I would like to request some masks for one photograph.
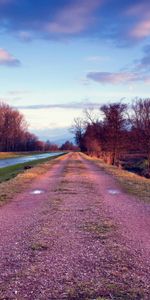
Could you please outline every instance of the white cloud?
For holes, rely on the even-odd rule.
[[[85,58],[87,59],[85,60],[92,62],[99,62],[106,61],[110,60],[110,57],[108,56],[90,56]]]

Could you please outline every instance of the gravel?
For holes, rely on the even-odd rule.
[[[64,157],[47,173],[35,180],[31,188],[20,194],[8,204],[0,209],[0,285],[0,299],[36,300],[55,299],[59,300],[64,299],[97,299],[101,297],[105,299],[150,299],[150,287],[149,283],[150,265],[149,259],[150,249],[150,205],[145,204],[123,192],[114,179],[103,171],[92,162],[82,158],[78,152]],[[119,190],[119,194],[109,194],[108,190]],[[43,194],[31,193],[37,190],[43,190]]]

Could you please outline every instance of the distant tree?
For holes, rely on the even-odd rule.
[[[48,151],[58,151],[59,148],[57,144],[53,143],[48,140],[47,140],[45,144],[45,150]]]
[[[64,151],[65,150],[73,151],[77,150],[77,147],[72,143],[73,142],[67,141],[61,145],[60,150]]]
[[[7,104],[6,104],[2,102],[0,104],[0,151],[44,151],[47,146],[49,151],[53,151],[58,150],[58,146],[54,144],[52,144],[48,145],[38,139],[36,135],[33,134],[28,131],[28,127],[25,119],[23,115],[17,109],[13,108]]]

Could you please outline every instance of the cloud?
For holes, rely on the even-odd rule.
[[[150,17],[149,19],[140,21],[132,30],[130,33],[131,36],[137,39],[140,39],[145,38],[150,36]]]
[[[134,21],[133,25],[128,33],[129,37],[130,37],[136,40],[141,40],[150,36],[150,4],[148,1],[144,1],[142,2],[133,4],[126,12],[128,17],[134,18],[135,22]]]
[[[100,0],[92,0],[94,1],[88,0],[79,0],[77,1],[72,3],[72,4],[65,7],[57,14],[56,15],[53,21],[48,22],[45,27],[45,28],[49,33],[62,34],[74,34],[79,33],[87,29],[89,25],[93,22],[94,18],[93,17],[93,13],[96,9],[100,5],[102,1]]]
[[[150,45],[146,45],[143,49],[144,54],[143,54],[142,58],[134,60],[133,65],[133,71],[134,69],[137,73],[137,71],[149,74],[150,68]]]
[[[96,20],[96,12],[101,6],[104,0],[63,0],[58,3],[54,1],[44,0],[44,6],[42,0],[36,2],[33,0],[20,1],[12,0],[0,0],[0,28],[4,31],[11,32],[20,39],[24,41],[30,41],[33,37],[50,38],[61,38],[67,36],[73,36],[85,32],[89,29],[95,24]],[[4,7],[4,2],[5,4],[5,10]]]
[[[21,41],[28,42],[32,41],[33,37],[31,33],[28,31],[18,31],[16,35]]]
[[[89,100],[85,100],[80,102],[62,103],[54,104],[50,104],[44,105],[46,104],[34,105],[18,106],[17,107],[18,109],[33,110],[50,109],[56,109],[54,108],[63,109],[77,109],[94,108],[99,108],[99,103],[95,102],[90,102]]]
[[[18,96],[27,94],[32,93],[30,91],[26,90],[11,90],[13,91],[9,91],[8,94],[9,95],[16,96],[20,95]]]
[[[99,62],[106,61],[110,60],[110,56],[102,56],[98,55],[100,56],[92,56],[86,57],[86,60],[92,62]]]
[[[108,72],[90,72],[87,74],[87,78],[100,83],[105,84],[120,84],[127,83],[131,81],[134,81],[141,80],[141,79],[139,75],[135,73],[125,72],[118,72],[114,73]]]
[[[71,134],[69,128],[67,127],[56,127],[54,128],[48,128],[36,130],[32,130],[32,132],[38,136],[41,139],[47,141],[45,140],[50,140],[50,141],[60,145],[66,141],[67,140],[74,141],[73,134]]]
[[[12,55],[4,49],[2,48],[0,48],[0,65],[2,66],[5,65],[3,66],[17,67],[21,65],[19,64],[21,64],[19,60],[17,59]]]
[[[135,59],[131,64],[126,66],[119,71],[117,72],[101,72],[95,71],[97,72],[91,72],[87,73],[85,80],[86,81],[88,82],[90,80],[103,84],[112,84],[114,85],[131,83],[136,82],[143,82],[147,84],[150,82],[150,43],[143,48],[143,54],[141,58],[139,59]]]
[[[116,0],[68,0],[54,1],[44,0],[44,6],[42,0],[37,1],[31,0],[20,1],[14,0],[0,0],[0,33],[5,31],[8,33],[13,34],[22,41],[28,42],[35,38],[56,39],[63,40],[67,37],[90,37],[94,39],[104,39],[116,41],[120,44],[134,43],[150,36],[150,3],[146,0],[133,0],[135,1],[128,0],[124,1]]]

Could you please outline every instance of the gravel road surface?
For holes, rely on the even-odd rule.
[[[11,299],[22,300],[26,299],[37,300],[85,299],[89,300],[100,299],[122,299],[126,300],[135,299],[150,300],[150,205],[146,204],[123,192],[118,184],[112,176],[108,175],[91,161],[88,160],[78,153],[73,153],[59,159],[57,163],[51,167],[49,171],[35,180],[30,188],[19,195],[9,203],[0,208],[0,299]]]

